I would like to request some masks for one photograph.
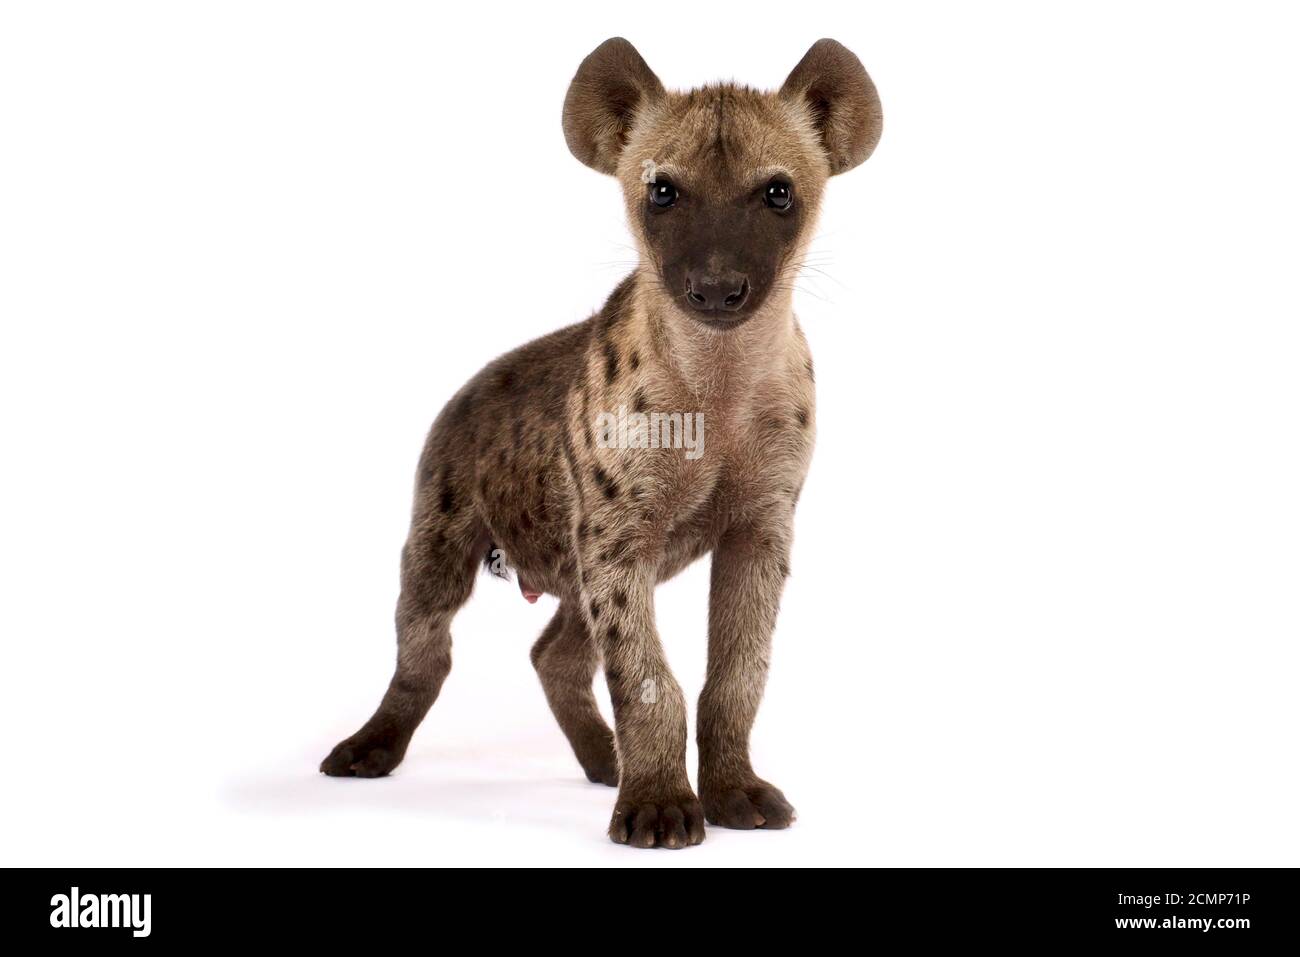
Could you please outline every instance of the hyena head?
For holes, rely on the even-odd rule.
[[[861,164],[872,152],[881,134],[881,109],[874,85],[854,53],[832,39],[815,42],[777,92],[762,92],[728,83],[709,85],[684,93],[668,92],[628,40],[613,37],[596,48],[581,64],[566,96],[563,119],[566,140],[575,157],[598,171],[616,176],[623,187],[629,220],[644,265],[685,317],[718,330],[732,329],[757,314],[783,290],[787,293],[810,242],[827,178]]]

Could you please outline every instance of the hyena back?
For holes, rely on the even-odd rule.
[[[469,596],[483,558],[504,555],[526,597],[549,592],[561,605],[531,651],[548,702],[589,779],[619,788],[609,834],[618,843],[676,848],[701,842],[706,822],[742,829],[787,827],[795,815],[781,791],[756,775],[749,760],[749,736],[766,678],[770,643],[789,561],[793,515],[812,452],[815,414],[812,360],[792,310],[793,281],[805,259],[826,180],[865,161],[879,138],[882,117],[874,86],[854,54],[832,40],[818,41],[774,94],[722,83],[682,93],[667,91],[627,40],[605,41],[582,62],[566,97],[562,123],[575,157],[620,181],[640,263],[593,318],[535,341],[492,362],[460,390],[436,419],[420,460],[411,529],[402,554],[396,673],[374,716],[326,757],[320,769],[330,775],[380,777],[395,768],[450,669],[450,619]],[[653,588],[705,553],[712,553],[707,676],[698,707],[699,799],[686,774],[686,699],[668,668],[654,622]],[[688,455],[670,445],[627,447],[598,432],[597,421],[615,410],[636,415],[663,412],[703,415],[702,454]],[[592,681],[602,665],[613,706],[615,731],[599,716]]]

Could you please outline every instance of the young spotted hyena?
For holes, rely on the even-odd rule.
[[[881,134],[881,109],[872,83],[856,56],[833,39],[816,42],[775,94],[722,83],[683,93],[668,92],[630,43],[617,37],[601,44],[580,65],[565,99],[562,128],[577,159],[620,180],[640,262],[592,319],[550,334],[492,362],[460,390],[436,419],[420,459],[411,530],[402,555],[396,672],[373,718],[325,757],[320,769],[329,775],[379,777],[396,767],[451,668],[450,619],[470,595],[479,563],[488,555],[505,555],[526,597],[552,593],[561,603],[531,652],[550,705],[589,779],[619,788],[608,835],[618,843],[677,848],[702,842],[705,822],[741,829],[787,827],[795,814],[780,790],[753,772],[747,742],[764,686],[772,634],[789,561],[793,513],[809,463],[814,437],[813,365],[792,309],[792,282],[805,256],[827,179],[866,160]],[[712,554],[707,676],[698,707],[699,798],[692,789],[685,762],[687,729],[684,695],[669,670],[654,624],[653,588],[708,552]],[[613,442],[598,422],[617,412],[701,414],[705,428],[692,455],[673,443]],[[592,680],[602,665],[613,704],[615,731],[601,719]]]

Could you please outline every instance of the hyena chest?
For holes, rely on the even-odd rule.
[[[523,596],[531,602],[544,593],[564,595],[578,590],[578,568],[584,560],[615,561],[631,548],[645,546],[658,555],[658,580],[665,580],[716,548],[728,526],[778,500],[790,505],[802,481],[811,450],[811,428],[803,405],[765,405],[742,416],[707,415],[689,442],[646,443],[637,437],[638,423],[630,423],[628,438],[580,450],[573,465],[560,454],[536,457],[527,467],[495,478],[496,497],[489,493],[491,547],[499,566],[513,569]],[[600,477],[614,487],[617,494],[607,496]],[[581,488],[589,472],[598,477]]]
[[[659,580],[665,580],[716,548],[730,526],[760,517],[770,509],[792,508],[807,467],[810,444],[781,442],[765,446],[757,443],[762,436],[759,431],[736,430],[732,435],[732,443],[718,443],[715,462],[682,471],[682,482],[675,502],[666,502]]]

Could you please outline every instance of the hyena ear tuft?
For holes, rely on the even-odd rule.
[[[801,102],[811,115],[827,152],[832,175],[844,172],[864,162],[876,147],[882,131],[882,110],[874,84],[859,60],[851,51],[833,39],[821,39],[812,46],[787,78],[780,91],[782,97]]]
[[[567,92],[563,112],[563,129],[568,146],[575,157],[585,164],[603,173],[613,174],[639,109],[665,95],[663,85],[630,42],[620,36],[605,41],[583,60]]]

